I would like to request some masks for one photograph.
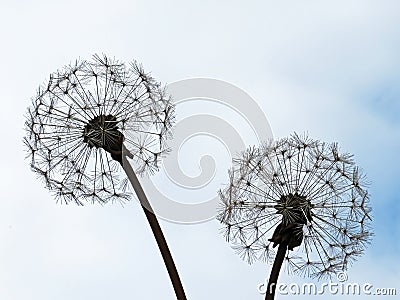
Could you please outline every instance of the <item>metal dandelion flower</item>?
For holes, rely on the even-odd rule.
[[[173,120],[173,105],[159,84],[150,76],[144,72],[141,66],[134,62],[128,67],[116,60],[95,55],[91,61],[78,61],[51,75],[48,83],[40,87],[28,111],[25,125],[27,133],[24,141],[31,158],[31,167],[45,183],[47,188],[54,192],[58,200],[66,203],[73,202],[81,206],[86,201],[101,203],[128,200],[132,194],[128,188],[128,180],[140,203],[155,238],[178,300],[186,300],[184,289],[170,251],[159,223],[136,174],[157,170],[160,158],[166,151],[165,142],[169,135]],[[127,158],[131,159],[136,168],[134,170]],[[120,179],[121,172],[124,179]]]
[[[24,142],[31,158],[31,168],[44,182],[49,189],[54,192],[58,200],[66,203],[74,202],[80,205],[87,201],[102,203],[116,200],[123,201],[130,198],[126,176],[121,176],[122,150],[133,160],[136,173],[152,172],[157,169],[160,157],[166,152],[165,141],[169,136],[173,115],[173,106],[160,85],[135,62],[128,66],[114,59],[96,55],[90,60],[78,61],[50,75],[49,81],[40,87],[27,113],[25,126],[27,133]]]
[[[244,152],[242,156],[234,161],[234,166],[230,173],[230,183],[220,194],[222,205],[218,219],[224,226],[224,231],[227,238],[242,257],[250,263],[256,259],[267,260],[282,255],[280,265],[285,260],[290,270],[305,276],[325,277],[346,269],[349,264],[362,253],[372,234],[370,230],[371,210],[369,206],[369,196],[365,186],[365,177],[354,163],[351,155],[339,153],[338,144],[328,144],[295,134],[291,137],[263,144],[260,148],[251,148]],[[278,254],[273,250],[279,245]]]

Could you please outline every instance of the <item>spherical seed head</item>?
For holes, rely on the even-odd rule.
[[[234,165],[230,173],[230,182],[224,190],[220,191],[221,201],[221,209],[217,219],[224,225],[226,237],[242,257],[250,263],[256,259],[271,259],[271,255],[278,244],[284,243],[288,246],[287,265],[291,270],[307,276],[325,277],[346,269],[349,263],[362,253],[369,241],[372,234],[370,230],[371,212],[368,193],[365,187],[365,177],[354,163],[351,155],[339,153],[337,144],[328,144],[313,140],[305,136],[294,134],[290,137],[273,142],[264,143],[260,148],[250,148],[234,161]]]
[[[31,160],[31,168],[44,182],[60,201],[68,203],[72,201],[80,205],[87,201],[104,203],[116,200],[128,200],[130,196],[126,176],[121,171],[122,155],[125,154],[132,159],[135,171],[140,174],[157,171],[160,159],[168,150],[165,143],[170,136],[174,108],[169,97],[165,95],[164,89],[135,62],[128,66],[116,60],[105,56],[94,55],[92,60],[77,61],[50,75],[49,81],[38,88],[37,94],[28,110],[25,123],[26,135],[24,142]]]

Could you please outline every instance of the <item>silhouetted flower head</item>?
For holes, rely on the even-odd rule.
[[[31,168],[44,182],[49,189],[54,192],[59,200],[67,203],[72,201],[80,205],[87,201],[104,203],[113,200],[126,200],[130,197],[126,176],[120,174],[123,150],[132,160],[137,173],[152,172],[158,168],[160,157],[166,152],[165,141],[170,135],[170,130],[173,119],[173,106],[160,85],[135,62],[128,66],[114,59],[102,56],[95,55],[92,60],[77,61],[50,75],[49,81],[38,88],[37,94],[28,110],[25,126],[27,134],[24,141],[31,158]]]
[[[250,263],[257,259],[271,260],[275,254],[273,249],[277,244],[285,243],[289,249],[286,259],[288,270],[307,276],[324,277],[345,270],[348,264],[362,253],[371,236],[369,198],[365,185],[365,177],[353,161],[351,155],[339,153],[337,144],[326,144],[294,133],[291,137],[265,143],[259,148],[250,148],[239,158],[235,160],[233,168],[230,172],[230,182],[220,194],[222,205],[218,220],[224,224],[224,231],[228,240],[242,257]]]

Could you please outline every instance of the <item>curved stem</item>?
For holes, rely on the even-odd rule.
[[[176,296],[178,300],[185,300],[187,299],[179,276],[174,262],[163,233],[158,221],[155,215],[139,181],[135,173],[127,159],[124,154],[122,158],[123,163],[121,164],[131,183],[138,198],[140,202],[147,219],[157,243],[166,267],[174,289]]]
[[[267,287],[266,295],[265,300],[273,300],[275,296],[275,294],[276,286],[280,271],[283,262],[286,254],[287,248],[287,243],[280,243],[278,249],[274,262],[271,272]]]

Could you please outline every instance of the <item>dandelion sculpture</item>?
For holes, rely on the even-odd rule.
[[[119,61],[103,56],[95,55],[91,61],[78,61],[50,75],[49,82],[40,87],[28,111],[25,125],[27,134],[24,140],[31,159],[31,168],[60,202],[81,205],[88,202],[92,203],[125,202],[131,198],[132,193],[128,184],[129,179],[140,202],[155,237],[169,274],[178,300],[186,298],[180,279],[160,226],[142,189],[136,174],[151,173],[157,170],[160,158],[167,150],[165,143],[170,135],[170,130],[173,120],[173,106],[160,85],[135,62],[128,67]],[[135,167],[135,172],[127,159],[131,159]]]
[[[279,273],[283,262],[287,262],[288,271],[305,276],[321,278],[346,270],[347,266],[363,252],[371,237],[369,198],[365,185],[365,177],[353,161],[351,155],[339,153],[337,144],[327,144],[294,134],[288,138],[266,143],[259,148],[251,148],[245,151],[242,156],[234,161],[234,166],[230,173],[230,182],[220,194],[222,206],[218,219],[224,226],[224,232],[227,239],[233,246],[241,257],[250,263],[257,259],[268,260],[275,258],[266,290],[266,299],[274,299],[275,289]],[[277,253],[273,250],[278,245]]]

